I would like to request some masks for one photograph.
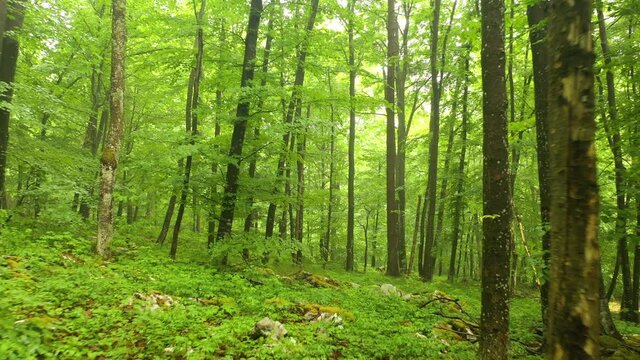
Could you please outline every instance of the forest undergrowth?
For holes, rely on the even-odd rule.
[[[471,280],[448,284],[444,276],[426,284],[416,277],[390,278],[374,270],[352,274],[319,265],[294,267],[286,256],[271,266],[237,264],[223,268],[215,266],[197,236],[185,237],[184,252],[176,262],[166,259],[166,249],[157,246],[143,227],[123,228],[117,236],[112,257],[107,261],[95,256],[90,236],[77,236],[83,231],[41,230],[8,226],[0,229],[0,322],[0,352],[2,359],[145,359],[164,358],[187,359],[229,358],[414,359],[472,359],[476,357],[480,308],[480,283]],[[538,295],[535,288],[513,295],[511,318],[511,355],[518,359],[538,359],[541,339]],[[640,334],[640,328],[620,322],[620,329],[626,334]],[[267,321],[267,329],[255,327],[260,320]]]

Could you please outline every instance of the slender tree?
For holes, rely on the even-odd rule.
[[[240,99],[237,107],[236,116],[229,153],[230,160],[227,166],[225,188],[222,203],[222,208],[217,235],[218,242],[228,236],[231,232],[237,197],[240,164],[244,143],[247,125],[250,115],[250,99],[246,97]],[[247,34],[245,41],[245,46],[241,84],[241,88],[246,89],[251,88],[255,70],[255,62],[257,50],[257,43],[260,21],[263,8],[261,0],[252,0],[251,4]],[[224,265],[227,261],[226,254],[222,260]]]
[[[12,34],[6,33],[19,30],[22,26],[24,15],[24,0],[15,0],[13,1],[3,1],[0,17],[2,23],[2,27],[0,51],[0,83],[4,83],[8,85],[6,88],[0,91],[0,104],[11,104],[13,93],[13,86],[16,70],[17,60],[19,52],[19,44]],[[5,178],[7,162],[7,153],[9,142],[9,130],[10,108],[4,105],[0,106],[0,209],[7,208],[7,199]]]
[[[547,325],[548,292],[549,286],[547,273],[549,265],[550,237],[549,225],[550,201],[549,166],[548,131],[548,81],[547,77],[549,58],[548,60],[547,27],[546,23],[548,8],[548,0],[540,0],[527,8],[527,13],[529,28],[529,38],[531,43],[532,55],[536,128],[536,143],[541,222],[543,233],[541,239],[543,253],[542,280],[540,290],[541,296],[541,307],[543,323]]]
[[[98,212],[98,222],[97,253],[104,257],[108,255],[108,247],[113,235],[113,192],[116,180],[116,173],[120,148],[124,131],[125,72],[126,36],[126,0],[112,0],[112,38],[111,71],[110,110],[111,119],[110,130],[101,159],[100,186],[100,192]]]
[[[618,251],[617,260],[622,271],[623,289],[620,314],[623,320],[638,322],[637,309],[632,308],[633,304],[631,270],[628,250],[627,231],[627,202],[626,169],[623,159],[622,139],[619,127],[614,74],[612,68],[612,61],[604,15],[602,0],[596,0],[596,7],[601,47],[606,69],[607,106],[609,119],[604,116],[602,118],[609,145],[614,159],[617,215],[616,220],[615,231],[618,238]]]
[[[455,258],[457,250],[458,242],[460,235],[460,222],[464,200],[463,199],[466,154],[467,146],[467,136],[469,124],[468,98],[469,84],[468,84],[470,60],[469,59],[469,53],[467,53],[464,62],[464,83],[462,103],[463,104],[462,117],[461,150],[456,181],[456,190],[454,204],[453,227],[453,232],[450,263],[448,275],[448,281],[453,282],[455,275]]]
[[[346,271],[354,271],[354,228],[355,206],[355,141],[356,121],[355,98],[355,86],[357,71],[355,63],[354,26],[353,18],[356,16],[355,11],[355,0],[350,0],[348,4],[349,10],[349,17],[347,25],[349,48],[349,97],[350,101],[349,110],[349,129],[348,152],[348,204],[347,227],[347,249]]]
[[[195,14],[198,27],[196,34],[195,46],[196,50],[196,58],[195,65],[191,71],[189,83],[189,91],[191,94],[187,96],[186,117],[185,122],[187,135],[191,145],[195,144],[195,138],[198,133],[198,110],[200,99],[200,87],[203,71],[204,43],[204,38],[202,24],[206,4],[206,0],[202,0],[199,11]],[[170,257],[174,259],[176,257],[179,235],[189,192],[191,172],[192,171],[193,155],[189,154],[185,160],[184,174],[176,218],[173,230],[170,252]]]
[[[305,30],[305,37],[303,41],[298,54],[294,83],[291,98],[285,112],[285,124],[293,124],[296,112],[296,106],[300,97],[301,87],[304,86],[306,58],[308,54],[309,38],[314,26],[318,10],[319,0],[311,0],[311,7]],[[286,158],[286,149],[290,148],[294,142],[292,131],[286,131],[283,136],[284,147],[285,151],[281,154],[278,162],[277,173],[278,178],[282,177],[285,172]],[[273,235],[273,230],[275,223],[275,218],[277,206],[275,202],[271,201],[268,209],[266,223],[265,237],[270,239]],[[277,187],[273,189],[274,194],[278,192]]]
[[[599,292],[599,269],[600,253],[597,239],[599,220],[598,211],[599,203],[596,176],[594,100],[594,54],[591,24],[592,2],[587,0],[551,0],[549,30],[549,47],[551,63],[549,70],[549,137],[550,153],[554,154],[550,160],[551,206],[551,250],[547,345],[548,357],[555,359],[599,359],[599,302],[597,296],[590,296]]]
[[[422,278],[427,281],[433,280],[435,259],[434,253],[435,241],[435,220],[438,167],[439,132],[440,122],[440,89],[438,83],[438,57],[439,23],[441,0],[434,0],[433,17],[431,25],[431,53],[430,57],[431,69],[431,85],[432,89],[431,98],[431,106],[429,132],[429,144],[428,181],[425,197],[429,199],[427,203],[425,243],[425,247],[423,263]]]
[[[482,49],[481,53],[483,96],[483,238],[482,297],[480,355],[482,359],[507,359],[508,355],[510,257],[512,240],[511,226],[512,214],[510,181],[507,118],[507,100],[505,78],[504,0],[482,0],[481,10],[482,22]]]
[[[395,7],[395,0],[387,0],[387,37],[388,41],[387,50],[387,73],[385,90],[386,110],[386,160],[387,164],[386,175],[387,229],[387,275],[394,276],[400,276],[400,268],[398,252],[398,218],[395,182],[396,162],[395,121],[395,89],[396,83],[395,74],[396,64],[398,53],[398,28]]]

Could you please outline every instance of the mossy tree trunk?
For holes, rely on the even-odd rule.
[[[552,156],[550,161],[551,207],[551,246],[550,279],[547,340],[546,350],[549,357],[555,359],[599,359],[600,314],[598,293],[602,290],[600,286],[600,253],[598,244],[599,208],[598,188],[596,180],[594,71],[594,54],[591,25],[592,3],[588,0],[555,0],[551,2],[549,25],[549,50],[550,54],[549,79],[549,149]]]
[[[126,36],[126,0],[112,0],[112,40],[110,108],[111,119],[110,130],[101,159],[100,186],[100,192],[98,210],[98,222],[97,253],[103,257],[108,256],[108,248],[113,236],[113,192],[115,185],[118,160],[124,129],[125,74]]]

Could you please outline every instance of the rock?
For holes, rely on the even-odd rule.
[[[261,320],[257,322],[254,328],[253,338],[256,339],[261,337],[265,337],[270,338],[274,340],[278,340],[286,336],[288,332],[285,328],[280,322],[272,320],[268,317],[266,317]]]
[[[388,284],[382,284],[380,287],[381,290],[384,295],[389,296],[393,295],[396,296],[400,296],[400,292],[398,290],[394,285]]]
[[[353,288],[360,288],[361,286],[360,284],[353,282],[350,283]]]
[[[163,294],[157,293],[152,293],[148,295],[136,292],[132,295],[134,296],[129,299],[128,306],[132,306],[135,299],[139,300],[145,303],[145,309],[153,311],[173,306],[175,304],[175,300],[171,296]]]

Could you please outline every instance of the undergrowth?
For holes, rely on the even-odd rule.
[[[168,260],[165,248],[160,248],[143,232],[120,233],[113,245],[114,257],[105,261],[93,255],[90,234],[78,236],[60,230],[43,232],[7,227],[0,232],[0,352],[2,359],[144,359],[165,358],[188,359],[228,358],[437,359],[474,359],[478,344],[473,336],[463,337],[449,330],[452,319],[472,324],[478,322],[480,307],[478,284],[472,282],[449,285],[443,278],[427,284],[413,278],[392,279],[376,272],[351,274],[318,266],[307,266],[303,274],[299,268],[282,266],[271,269],[259,266],[241,266],[218,268],[205,258],[202,244],[186,238],[180,246],[188,254],[181,254],[178,261]],[[512,304],[512,357],[538,359],[529,352],[540,342],[533,329],[540,327],[538,302],[534,291],[514,298]],[[276,340],[252,336],[254,324],[265,317],[281,322],[289,333],[285,338]],[[310,312],[335,314],[336,322],[309,320]],[[325,279],[336,285],[315,286],[300,274]],[[456,303],[428,302],[436,291]],[[379,287],[386,282],[401,292],[385,296]]]

